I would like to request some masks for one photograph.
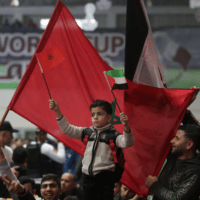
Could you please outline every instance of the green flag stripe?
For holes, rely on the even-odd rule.
[[[120,70],[114,70],[106,71],[105,73],[110,76],[113,77],[124,77],[124,73],[123,69],[118,69]]]

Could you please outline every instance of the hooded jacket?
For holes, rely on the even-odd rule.
[[[88,175],[95,175],[104,170],[113,171],[115,170],[115,164],[113,158],[112,152],[110,146],[104,142],[102,142],[104,138],[105,140],[106,135],[105,131],[116,131],[116,135],[118,135],[116,139],[116,147],[124,148],[128,148],[134,144],[134,138],[132,132],[126,134],[125,130],[123,135],[118,132],[117,131],[111,124],[109,124],[105,126],[100,128],[90,127],[90,129],[94,131],[90,137],[91,138],[95,139],[94,140],[88,141],[85,151],[82,163],[83,164],[82,171],[84,173]],[[87,128],[79,127],[75,126],[68,123],[65,117],[62,117],[59,121],[58,119],[58,124],[63,133],[67,135],[68,137],[78,139],[82,141],[83,130]],[[89,170],[89,166],[92,166],[92,169]],[[91,152],[95,151],[95,153]]]
[[[159,177],[158,176],[158,181],[152,184],[150,188],[150,190],[154,193],[154,197],[153,200],[199,200],[200,190],[200,155],[196,155],[194,158],[181,160],[183,159],[179,159],[174,155],[170,155],[166,164]]]

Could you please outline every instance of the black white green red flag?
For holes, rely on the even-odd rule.
[[[126,89],[128,88],[126,80],[124,73],[124,70],[122,69],[118,69],[120,70],[113,70],[105,71],[104,73],[107,81],[109,85],[111,90],[118,89]]]

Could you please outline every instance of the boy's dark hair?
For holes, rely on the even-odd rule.
[[[26,176],[20,176],[22,177],[18,177],[20,178],[18,179],[21,184],[23,185],[27,183],[31,183],[33,189],[35,189],[35,183],[34,179],[30,178],[32,177]]]
[[[107,112],[106,113],[109,115],[112,115],[112,106],[109,102],[102,100],[98,99],[94,101],[90,106],[90,110],[93,108],[98,107],[102,107],[103,110]]]
[[[51,179],[57,182],[57,183],[60,189],[61,187],[61,183],[60,179],[57,175],[53,174],[48,174],[44,176],[41,181],[41,186],[43,182],[46,181],[51,180]]]
[[[178,130],[181,130],[185,132],[185,135],[184,136],[191,140],[192,142],[193,140],[194,146],[194,150],[196,151],[197,149],[200,150],[200,127],[196,125],[190,124],[186,124],[188,125],[183,125],[179,126]]]
[[[21,147],[16,147],[13,152],[13,159],[14,163],[19,164],[23,164],[24,162],[27,158],[27,151],[24,147],[20,146]]]

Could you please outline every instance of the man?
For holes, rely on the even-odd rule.
[[[35,197],[36,191],[35,187],[35,183],[34,179],[30,178],[32,177],[26,176],[21,176],[19,179],[19,181],[25,188],[29,189],[29,190]]]
[[[159,177],[149,175],[146,180],[145,184],[150,190],[150,191],[154,193],[154,200],[166,200],[171,199],[176,200],[180,199],[189,200],[199,200],[200,190],[200,156],[195,151],[200,149],[200,127],[195,125],[187,124],[189,125],[181,125],[178,130],[175,136],[171,141],[172,146],[171,149],[171,154],[167,157],[167,162]]]
[[[79,200],[83,199],[82,198],[82,192],[80,187],[81,186],[76,184],[76,175],[72,173],[64,173],[63,175],[62,173],[61,179],[61,183],[62,195],[60,196],[60,200],[62,200],[66,197],[71,195],[76,196],[77,196]]]
[[[42,196],[44,200],[59,200],[59,196],[61,193],[61,187],[60,180],[57,175],[53,174],[46,174],[42,179],[41,183],[41,187],[40,191]],[[8,185],[9,189],[10,192],[18,194],[18,196],[19,200],[35,200],[34,196],[33,195],[30,191],[17,181],[13,180],[8,176],[7,175],[5,176],[0,178],[2,180]]]
[[[119,193],[119,194],[115,196],[114,200],[127,200],[133,198],[135,195],[135,193],[129,189],[129,188],[122,184],[121,187],[121,193]]]
[[[13,152],[11,148],[7,145],[10,145],[11,141],[12,141],[13,137],[12,133],[14,132],[18,132],[18,130],[14,129],[13,128],[10,123],[11,122],[5,121],[4,121],[0,128],[0,130],[1,150],[6,158],[9,164],[10,162],[11,164],[12,160]],[[11,196],[6,187],[0,179],[0,197],[10,198]],[[13,167],[12,169],[15,174],[15,175],[19,175],[19,171],[18,173],[15,169],[18,167]],[[4,159],[5,161],[5,158]]]
[[[37,178],[41,177],[45,174],[52,173],[56,174],[60,177],[61,176],[63,171],[62,166],[62,162],[63,164],[66,160],[66,154],[64,145],[60,142],[58,142],[57,146],[57,150],[53,145],[53,143],[51,143],[46,140],[47,136],[47,133],[41,129],[40,128],[36,128],[36,141],[33,141],[29,143],[26,147],[28,152],[27,175],[31,176],[33,178]]]

